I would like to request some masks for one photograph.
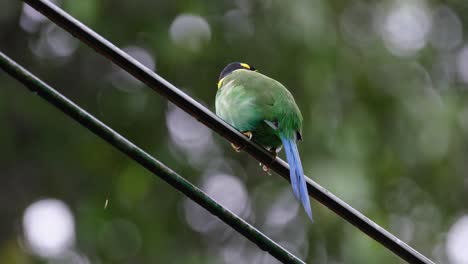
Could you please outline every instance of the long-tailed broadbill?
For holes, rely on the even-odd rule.
[[[245,63],[234,62],[227,65],[220,74],[218,81],[218,89],[215,102],[216,112],[218,116],[241,132],[250,139],[264,147],[276,156],[283,145],[290,170],[290,179],[294,195],[304,208],[308,216],[312,221],[312,213],[303,170],[296,142],[302,139],[302,115],[291,93],[279,82],[259,72],[251,66]]]

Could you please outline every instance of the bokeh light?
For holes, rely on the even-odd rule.
[[[89,264],[94,263],[85,255],[75,251],[68,251],[64,253],[60,256],[61,257],[51,259],[47,262],[50,264]]]
[[[459,52],[457,58],[457,66],[458,74],[461,80],[466,83],[468,84],[468,45],[465,45]]]
[[[244,217],[248,217],[250,212],[250,198],[244,184],[237,178],[233,176],[224,174],[213,173],[206,176],[201,184],[201,189],[216,201],[237,215]],[[184,207],[185,219],[192,229],[198,232],[216,235],[216,240],[222,239],[227,232],[231,234],[232,230],[226,230],[226,225],[203,208],[188,199],[185,202]]]
[[[36,32],[39,27],[40,24],[47,20],[47,18],[27,4],[24,3],[22,6],[22,11],[20,19],[20,25],[22,29],[29,33]]]
[[[432,30],[430,40],[431,44],[435,47],[439,49],[444,51],[451,50],[459,46],[463,39],[463,33],[462,24],[458,16],[453,10],[446,6],[440,6],[433,12],[432,21]]]
[[[75,230],[73,214],[65,203],[59,200],[53,199],[43,199],[33,203],[26,208],[23,218],[23,226],[24,234],[27,244],[34,253],[43,257],[58,257],[74,245],[75,239]]]
[[[299,205],[293,195],[291,195],[291,191],[288,187],[283,190],[274,201],[268,211],[266,218],[266,225],[273,228],[280,229],[293,220],[293,219],[297,214],[299,209]]]
[[[112,64],[113,71],[110,75],[110,79],[112,84],[118,89],[125,92],[137,92],[142,85],[140,81],[116,65]],[[130,56],[134,59],[142,64],[152,71],[156,71],[155,70],[156,65],[154,57],[148,50],[138,46],[128,46],[121,49],[124,51]]]
[[[40,36],[36,41],[30,42],[30,47],[36,56],[43,58],[56,59],[65,59],[73,54],[76,50],[78,46],[78,41],[69,34],[62,29],[52,23],[41,29]]]
[[[413,55],[427,44],[428,38],[431,28],[432,21],[430,11],[423,0],[419,1],[396,1],[384,16],[380,26],[380,32],[386,46],[392,54],[399,56],[408,56]]]
[[[206,20],[202,17],[198,15],[190,14],[181,14],[176,17],[172,23],[169,29],[169,33],[172,40],[177,46],[182,47],[186,49],[194,52],[198,51],[202,48],[204,44],[210,41],[211,37],[211,30],[210,26]]]
[[[201,123],[196,120],[176,106],[172,104],[168,104],[168,109],[166,115],[166,122],[170,135],[171,141],[180,152],[177,152],[188,158],[190,163],[197,164],[203,164],[207,162],[212,162],[215,156],[217,149],[214,143],[211,130]]]
[[[448,257],[452,264],[461,264],[468,263],[468,253],[467,249],[468,241],[468,215],[464,215],[455,222],[451,227],[447,234],[447,238],[446,247]]]

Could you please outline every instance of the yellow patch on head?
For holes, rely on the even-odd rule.
[[[242,67],[250,70],[251,68],[248,64],[244,63],[240,63],[240,64]]]
[[[224,78],[223,78],[219,80],[217,84],[218,89],[220,89],[222,85]]]

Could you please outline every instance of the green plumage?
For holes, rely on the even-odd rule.
[[[302,121],[302,116],[290,92],[280,83],[258,72],[253,67],[244,63],[234,62],[227,65],[220,74],[216,99],[216,114],[234,127],[248,136],[252,135],[253,140],[276,154],[283,144],[288,162],[292,189],[295,196],[301,203],[310,219],[312,220],[312,212],[308,195],[306,182],[296,141],[301,139]]]
[[[282,143],[279,135],[281,134],[290,139],[296,139],[300,134],[302,130],[302,116],[290,92],[280,83],[258,72],[244,69],[237,69],[224,78],[216,96],[216,114],[224,120],[242,132],[249,131],[253,133],[253,140],[268,149],[274,150],[280,147]],[[277,125],[277,130],[273,129],[265,120]]]

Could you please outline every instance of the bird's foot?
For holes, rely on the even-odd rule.
[[[253,133],[249,131],[241,133],[244,134],[246,136],[247,136],[248,139],[251,140],[253,136]]]
[[[237,145],[233,143],[231,143],[231,147],[237,152],[241,152],[241,151],[243,147]],[[250,140],[251,140],[253,136],[252,132],[248,131],[246,132],[242,132],[242,134],[243,134]]]

